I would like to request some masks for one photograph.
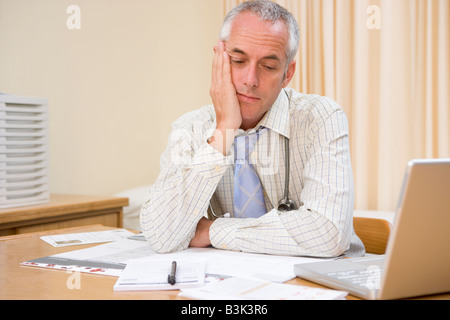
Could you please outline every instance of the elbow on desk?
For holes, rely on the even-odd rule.
[[[350,246],[345,244],[340,240],[336,240],[338,241],[326,243],[326,248],[323,247],[318,250],[317,248],[311,248],[308,244],[302,243],[304,244],[299,244],[299,252],[296,254],[292,254],[294,255],[307,256],[325,258],[335,258],[341,256],[346,253]]]
[[[343,241],[342,240],[338,240],[334,247],[324,254],[324,257],[331,258],[335,258],[343,255],[349,249],[349,245],[344,245]]]
[[[330,221],[328,221],[323,224],[316,224],[316,228],[313,228],[320,236],[310,238],[307,232],[303,233],[298,233],[292,236],[293,241],[297,244],[300,255],[328,258],[338,257],[346,253],[349,249],[351,236],[342,233],[342,231]]]
[[[350,237],[343,236],[339,231],[335,231],[335,237],[331,240],[327,240],[323,242],[323,247],[325,250],[321,252],[321,256],[325,258],[335,258],[341,256],[347,252],[349,250],[350,246]]]
[[[147,201],[141,209],[140,216],[140,222],[141,230],[147,242],[155,253],[168,253],[175,252],[187,249],[191,239],[195,234],[195,229],[186,235],[182,233],[170,230],[174,223],[168,222],[161,222],[161,214],[152,209],[151,201]]]
[[[169,253],[183,250],[188,248],[189,240],[186,245],[178,240],[174,239],[174,235],[168,236],[166,231],[159,230],[155,228],[155,224],[151,221],[144,221],[141,215],[141,230],[147,242],[155,253]]]
[[[146,229],[147,230],[141,229],[148,243],[154,252],[161,254],[175,252],[187,249],[188,245],[183,245],[183,243],[179,243],[166,238],[163,233],[159,232],[155,232],[154,228]]]

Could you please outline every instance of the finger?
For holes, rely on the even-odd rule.
[[[222,56],[223,64],[222,71],[222,75],[223,79],[230,79],[231,81],[231,65],[230,58],[229,54],[225,51],[223,51]]]
[[[213,99],[214,100],[221,91],[222,73],[222,63],[223,58],[221,56],[220,42],[218,45],[214,47],[214,55],[212,67],[212,77],[211,84],[210,93]]]
[[[220,46],[218,43],[218,45],[214,47],[214,56],[212,68],[212,85],[216,85],[218,81],[220,81],[221,78],[222,60],[220,56]]]
[[[231,62],[231,58],[227,51],[225,49],[222,54],[223,65],[222,72],[222,83],[229,88],[232,88],[235,93],[235,88],[232,79]]]
[[[220,88],[222,84],[223,70],[223,48],[219,43],[218,47],[216,51],[216,59],[215,61],[216,63],[214,67],[215,71],[215,84]]]
[[[217,59],[217,47],[215,47],[213,48],[214,52],[214,55],[212,65],[212,83],[214,83],[214,82],[217,77],[216,71]]]
[[[222,71],[223,65],[223,46],[222,41],[219,41],[217,53],[218,57],[217,64],[218,62],[218,70]]]

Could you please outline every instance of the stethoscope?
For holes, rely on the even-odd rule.
[[[297,210],[298,208],[294,201],[289,198],[289,190],[290,168],[290,157],[289,153],[290,151],[289,142],[289,138],[285,137],[285,181],[284,196],[279,202],[277,209],[280,212],[288,212],[293,210]],[[217,218],[223,218],[215,214],[210,203],[210,209],[213,216]],[[222,217],[229,217],[227,214]]]
[[[290,157],[289,152],[290,154],[289,140],[286,136],[285,138],[285,182],[284,197],[279,201],[278,210],[278,211],[282,212],[286,212],[294,210],[297,210],[297,206],[293,200],[289,199],[289,189],[290,167]]]

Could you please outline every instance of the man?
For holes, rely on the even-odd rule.
[[[353,231],[352,217],[354,192],[349,150],[347,119],[342,109],[331,99],[314,95],[301,94],[286,88],[294,74],[296,63],[293,59],[299,46],[299,32],[297,23],[290,13],[272,1],[258,1],[244,2],[232,10],[225,19],[221,32],[221,38],[214,50],[212,78],[210,93],[214,104],[189,113],[174,122],[167,148],[161,158],[161,171],[141,211],[141,228],[148,241],[156,252],[171,252],[188,248],[213,246],[221,249],[272,254],[330,257],[344,255],[364,255],[364,247]],[[279,200],[286,202],[287,198],[297,204],[295,210],[287,211],[278,208]],[[289,180],[289,189],[285,187],[287,172]]]

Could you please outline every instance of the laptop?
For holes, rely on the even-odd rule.
[[[358,258],[343,259],[294,265],[294,272],[298,277],[336,289],[344,290],[353,295],[366,299],[396,299],[450,292],[450,159],[419,159],[408,162],[393,226],[390,235],[385,255],[368,255]]]

